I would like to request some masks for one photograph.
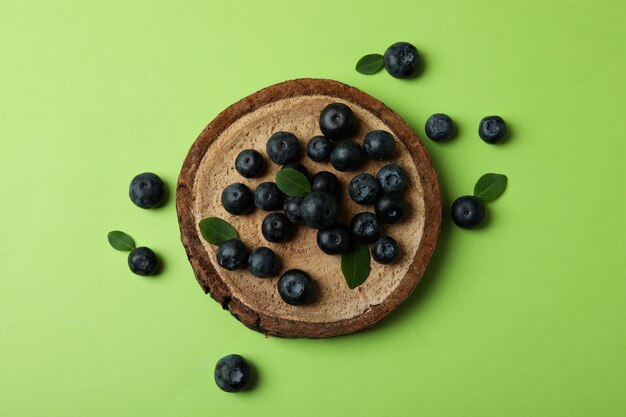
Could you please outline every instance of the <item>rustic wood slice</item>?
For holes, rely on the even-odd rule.
[[[441,221],[441,197],[436,175],[423,144],[416,135],[398,115],[379,101],[357,89],[333,80],[315,79],[297,79],[270,86],[243,99],[224,110],[202,132],[192,146],[184,162],[177,185],[176,202],[182,241],[197,279],[204,290],[246,326],[267,335],[318,338],[349,334],[372,326],[392,311],[412,293],[422,276],[435,247]],[[302,163],[313,173],[326,170],[336,173],[344,187],[340,220],[347,224],[354,214],[364,211],[373,211],[373,207],[356,205],[348,196],[347,185],[353,176],[361,172],[376,173],[386,162],[369,162],[358,172],[339,173],[329,164],[315,163],[304,155],[304,147],[312,136],[321,134],[318,125],[320,111],[331,102],[342,102],[350,106],[360,122],[360,131],[355,138],[360,144],[368,131],[382,129],[390,131],[396,139],[396,158],[392,161],[399,164],[407,171],[409,182],[405,195],[411,210],[400,224],[385,226],[384,232],[398,240],[402,252],[400,260],[393,265],[380,265],[372,260],[372,269],[368,281],[355,289],[349,289],[341,273],[339,256],[324,255],[316,245],[316,231],[303,225],[298,227],[291,240],[278,244],[265,241],[260,232],[261,222],[268,213],[257,209],[248,215],[234,217],[224,210],[220,202],[221,191],[228,185],[235,182],[245,183],[253,190],[261,182],[274,180],[278,167],[270,161],[265,152],[266,141],[272,133],[281,130],[293,132],[301,141],[303,152]],[[222,217],[233,225],[248,248],[267,246],[276,251],[283,263],[281,273],[291,268],[299,268],[308,272],[316,282],[317,290],[313,301],[305,306],[291,306],[282,301],[276,290],[277,277],[269,279],[256,278],[246,270],[228,271],[218,266],[215,257],[216,248],[201,238],[198,226],[199,221],[210,216]],[[264,154],[268,168],[262,178],[244,179],[234,170],[234,161],[239,152],[250,147]]]

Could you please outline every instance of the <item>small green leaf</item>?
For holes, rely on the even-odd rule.
[[[474,188],[474,196],[479,198],[485,202],[493,200],[500,196],[505,190],[507,183],[507,178],[505,175],[492,173],[486,173],[477,182]]]
[[[237,239],[238,235],[233,226],[223,219],[215,217],[210,217],[204,219],[199,222],[200,231],[205,240],[214,245],[218,245],[227,240],[233,239]]]
[[[366,75],[370,75],[376,73],[382,69],[384,64],[383,61],[383,56],[379,54],[369,54],[362,57],[357,63],[355,69],[360,73]]]
[[[341,266],[342,272],[349,288],[353,289],[364,283],[368,277],[371,269],[370,264],[370,254],[367,245],[360,244],[356,244],[353,250],[342,255],[341,262]]]
[[[131,251],[135,249],[135,243],[132,237],[125,233],[121,231],[112,231],[108,233],[107,238],[111,246],[115,249],[121,251]]]
[[[286,168],[279,170],[276,174],[276,178],[275,180],[278,187],[282,192],[289,196],[296,197],[303,197],[311,192],[311,186],[306,176],[297,170],[290,168]]]

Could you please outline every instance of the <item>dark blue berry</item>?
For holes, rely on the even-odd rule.
[[[281,170],[287,168],[293,169],[303,174],[308,180],[309,176],[309,173],[306,167],[302,164],[298,162],[291,162],[293,163],[289,163],[282,166]]]
[[[138,275],[145,276],[154,274],[158,265],[158,261],[154,252],[150,249],[146,247],[137,247],[129,253],[128,260],[128,264],[132,272]]]
[[[283,206],[284,212],[287,217],[292,223],[297,224],[303,223],[303,221],[300,210],[303,199],[303,197],[287,197],[285,201]]]
[[[332,255],[344,253],[348,252],[352,248],[353,244],[350,234],[346,226],[338,223],[329,228],[324,230],[319,230],[317,233],[317,245],[324,253]]]
[[[340,140],[352,137],[356,134],[358,126],[358,121],[350,108],[346,105],[342,103],[333,103],[328,105],[321,111],[319,123],[320,129],[324,136],[332,140]]]
[[[164,196],[164,183],[155,173],[142,173],[134,177],[130,183],[129,194],[131,201],[138,207],[146,209],[157,207],[163,200]]]
[[[220,389],[227,392],[239,392],[245,389],[249,384],[251,377],[251,369],[248,363],[242,356],[235,354],[230,354],[220,359],[216,364],[214,374],[215,382]]]
[[[505,121],[501,117],[497,116],[487,116],[480,121],[479,128],[478,132],[481,139],[485,142],[489,144],[495,144],[501,142],[505,137],[507,133],[507,129]]]
[[[399,254],[399,247],[395,239],[388,236],[382,236],[373,243],[371,249],[371,254],[373,259],[377,262],[381,264],[390,264],[396,260]]]
[[[273,134],[269,139],[266,146],[266,151],[270,159],[278,165],[283,165],[292,162],[296,162],[300,156],[300,143],[295,135],[289,132],[280,131]]]
[[[325,136],[315,136],[311,138],[307,144],[306,151],[307,156],[312,160],[316,162],[329,162],[330,154],[333,148],[331,141]]]
[[[417,49],[409,43],[405,42],[399,42],[390,46],[385,52],[383,58],[385,68],[389,74],[396,78],[410,78],[416,75],[419,69],[421,62],[421,58]]]
[[[292,269],[285,272],[278,281],[277,286],[278,292],[281,298],[287,303],[291,305],[300,305],[308,303],[311,299],[314,291],[314,283],[310,276],[304,271],[297,269]]]
[[[263,182],[257,186],[254,195],[254,204],[260,209],[268,211],[278,210],[283,206],[286,196],[278,187],[275,182]]]
[[[380,226],[379,221],[373,213],[368,212],[357,213],[351,220],[350,225],[350,232],[353,238],[360,242],[366,243],[370,243],[376,240],[380,235]]]
[[[331,194],[318,191],[313,191],[305,197],[301,205],[301,215],[304,222],[307,226],[317,229],[324,229],[333,225],[337,218],[338,206],[336,198]]]
[[[325,192],[334,196],[339,197],[340,192],[341,190],[339,181],[336,175],[330,172],[326,171],[321,171],[314,175],[311,182],[311,187],[312,191],[318,191]]]
[[[249,272],[256,277],[265,278],[271,277],[276,275],[280,269],[281,265],[278,257],[272,249],[265,247],[260,247],[255,249],[249,254],[247,263]]]
[[[368,173],[362,173],[352,178],[348,188],[349,194],[353,201],[360,204],[372,204],[378,199],[381,193],[381,188],[377,179],[372,175]]]
[[[246,264],[248,256],[248,251],[244,243],[237,239],[231,239],[221,243],[218,247],[216,255],[217,261],[220,266],[231,271],[244,267]]]
[[[246,178],[254,178],[262,175],[265,167],[265,163],[262,155],[258,151],[251,149],[247,149],[240,152],[236,158],[235,163],[235,168],[239,174]]]
[[[392,157],[395,149],[395,141],[392,135],[388,131],[380,130],[375,130],[367,133],[364,139],[363,147],[365,152],[369,159],[374,160],[385,160]]]
[[[286,215],[279,212],[275,212],[267,215],[263,220],[261,230],[264,237],[267,241],[276,243],[286,241],[291,235],[293,231],[293,225]]]
[[[383,191],[387,193],[397,193],[403,191],[407,184],[407,176],[403,169],[398,164],[389,164],[382,167],[377,174],[377,178]]]
[[[226,187],[221,194],[221,202],[226,211],[232,214],[237,215],[246,213],[252,209],[254,198],[252,192],[245,184],[239,183],[235,183]]]
[[[477,197],[471,196],[463,196],[456,199],[452,205],[451,212],[452,219],[457,226],[467,229],[472,229],[480,226],[485,216],[485,210],[483,201]]]
[[[376,214],[381,221],[388,224],[393,224],[399,222],[405,215],[407,211],[406,203],[404,197],[400,194],[384,194],[378,201],[376,204],[375,209]]]
[[[436,142],[440,142],[449,140],[453,136],[454,132],[454,125],[452,119],[448,116],[441,113],[437,113],[430,116],[427,120],[425,127],[425,132],[428,137],[432,140]]]
[[[349,139],[341,142],[335,147],[331,153],[330,158],[331,165],[338,171],[353,171],[357,169],[362,165],[363,159],[363,149],[358,143]]]

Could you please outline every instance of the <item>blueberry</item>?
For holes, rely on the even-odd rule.
[[[330,158],[331,165],[338,171],[353,171],[357,169],[362,165],[363,159],[363,151],[361,146],[355,141],[349,139],[341,142],[337,145],[331,153]]]
[[[403,169],[398,164],[389,164],[382,167],[377,174],[377,178],[383,191],[389,193],[397,193],[403,191],[407,184],[407,177]]]
[[[138,275],[145,276],[154,274],[158,265],[158,261],[154,252],[150,249],[146,247],[137,247],[129,253],[128,260],[128,264],[132,272]]]
[[[327,137],[323,136],[315,136],[308,141],[306,148],[306,153],[308,157],[312,160],[316,162],[328,162],[330,157],[333,146],[331,142]]]
[[[425,132],[428,137],[432,140],[436,142],[440,142],[449,140],[453,136],[454,132],[454,125],[452,119],[447,115],[441,113],[437,113],[430,116],[427,120],[425,126]]]
[[[157,207],[163,200],[164,196],[164,183],[155,173],[142,173],[134,177],[131,181],[129,189],[129,195],[132,202],[137,206],[146,209]]]
[[[396,78],[411,78],[417,74],[421,61],[420,55],[417,49],[409,43],[405,42],[399,42],[392,45],[385,51],[383,59],[385,68],[389,74]]]
[[[267,241],[276,243],[286,241],[291,235],[293,231],[293,225],[286,215],[279,212],[275,212],[267,215],[263,220],[261,230],[264,237]]]
[[[373,243],[371,249],[371,254],[373,259],[377,262],[381,264],[390,264],[396,260],[399,254],[399,247],[395,239],[388,236],[382,236]]]
[[[365,243],[370,243],[376,240],[380,235],[380,226],[379,221],[373,213],[369,212],[363,212],[357,214],[351,219],[350,228],[351,235],[358,241]]]
[[[485,142],[489,144],[495,144],[501,142],[505,138],[507,131],[506,123],[501,117],[497,116],[487,116],[480,121],[478,132],[481,139]]]
[[[221,243],[218,247],[216,255],[217,261],[220,266],[231,271],[244,267],[246,264],[248,256],[248,251],[244,243],[237,239],[231,239]]]
[[[323,230],[319,230],[317,233],[317,245],[324,253],[332,255],[348,252],[352,248],[353,244],[350,234],[346,226],[337,223],[330,228]]]
[[[338,206],[336,198],[331,194],[318,191],[313,191],[305,197],[301,205],[301,215],[305,224],[316,229],[324,229],[333,225],[337,219]]]
[[[257,186],[254,195],[254,204],[259,208],[267,211],[278,210],[282,207],[286,197],[285,195],[274,182],[263,182]]]
[[[221,202],[226,211],[235,215],[243,214],[251,210],[253,206],[253,195],[250,189],[245,184],[239,183],[235,183],[226,187],[221,194]]]
[[[287,197],[285,201],[283,206],[284,212],[287,217],[292,223],[297,224],[303,223],[303,221],[300,210],[303,199],[303,197]]]
[[[220,389],[227,392],[239,392],[245,389],[249,384],[251,377],[251,369],[247,362],[242,356],[235,354],[230,354],[220,359],[216,364],[214,374],[215,382]]]
[[[359,204],[372,204],[378,199],[381,193],[381,188],[377,179],[372,175],[368,173],[362,173],[352,178],[348,188],[349,193],[352,200]]]
[[[357,133],[358,121],[350,108],[346,105],[342,103],[333,103],[326,106],[321,112],[319,122],[320,129],[324,136],[332,140],[342,140],[353,136]]]
[[[257,277],[264,278],[275,276],[281,267],[279,258],[272,249],[265,247],[260,247],[255,249],[249,254],[247,264],[248,262],[248,269],[251,274]]]
[[[265,162],[262,155],[258,151],[251,149],[247,149],[240,152],[236,158],[235,163],[235,168],[239,174],[246,178],[253,178],[261,176],[265,167]]]
[[[325,192],[334,196],[338,197],[340,193],[340,184],[338,179],[336,175],[330,172],[326,171],[321,171],[314,175],[311,182],[311,187],[312,191],[318,191]]]
[[[289,163],[282,166],[281,170],[286,168],[290,168],[295,170],[303,174],[308,180],[309,176],[309,173],[306,167],[302,164],[298,162],[291,162],[293,163]]]
[[[452,219],[457,226],[467,229],[472,229],[481,225],[485,215],[485,211],[484,204],[481,199],[473,196],[462,196],[455,200],[451,208],[451,213]]]
[[[308,273],[298,269],[290,269],[283,274],[278,281],[277,286],[278,292],[281,298],[287,303],[291,305],[300,305],[308,303],[312,297],[314,290],[314,283]]]
[[[405,216],[407,209],[406,203],[404,197],[400,194],[384,194],[378,201],[376,204],[375,209],[376,214],[381,221],[388,224],[393,224],[398,222]]]
[[[295,135],[289,132],[280,131],[273,134],[269,139],[266,146],[266,151],[270,159],[278,165],[283,165],[291,162],[295,162],[299,159],[300,153],[300,143]]]
[[[395,147],[395,141],[392,135],[388,131],[380,130],[375,130],[367,133],[364,139],[363,147],[365,152],[369,159],[374,160],[385,160],[391,158],[393,155]]]

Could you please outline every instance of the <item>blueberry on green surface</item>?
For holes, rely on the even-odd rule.
[[[137,206],[141,208],[148,209],[156,207],[163,201],[164,195],[164,184],[160,177],[153,173],[141,173],[134,177],[131,181],[129,189],[129,196],[132,202]]]

